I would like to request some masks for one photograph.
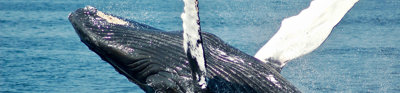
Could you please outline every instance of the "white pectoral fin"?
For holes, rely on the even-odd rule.
[[[200,19],[199,17],[198,0],[183,0],[184,2],[184,13],[182,13],[181,17],[183,22],[182,27],[183,25],[183,44],[185,52],[187,53],[189,62],[191,66],[193,76],[193,80],[198,84],[194,84],[194,85],[199,87],[197,91],[197,87],[195,91],[195,92],[204,91],[205,91],[207,86],[206,77],[206,61],[204,55],[203,46],[201,36]]]
[[[301,11],[298,15],[294,16],[288,18],[283,20],[280,28],[278,32],[256,53],[255,57],[265,62],[273,61],[277,61],[277,65],[282,68],[288,61],[306,54],[310,53],[321,45],[329,35],[333,28],[353,6],[359,0],[313,0],[308,8]]]

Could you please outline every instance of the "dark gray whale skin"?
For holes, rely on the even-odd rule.
[[[77,10],[69,15],[69,20],[83,43],[91,50],[98,54],[102,59],[110,64],[121,74],[125,76],[131,81],[136,84],[146,92],[157,92],[180,93],[193,92],[193,88],[191,70],[185,53],[183,49],[182,38],[182,31],[171,31],[167,32],[133,21],[123,20],[130,23],[127,25],[123,25],[110,23],[97,15],[97,9],[93,8],[82,8]],[[242,93],[276,93],[301,92],[280,75],[280,73],[271,66],[225,43],[215,35],[203,32],[202,35],[206,60],[208,84],[207,88],[207,92]]]

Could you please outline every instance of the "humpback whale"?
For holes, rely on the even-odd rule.
[[[304,10],[298,15],[284,20],[280,29],[267,44],[260,49],[254,57],[247,54],[225,43],[219,38],[211,33],[201,32],[201,36],[206,64],[206,77],[207,81],[206,92],[220,92],[271,93],[281,92],[288,93],[295,93],[300,91],[286,80],[279,73],[283,66],[290,60],[306,54],[312,51],[321,45],[332,29],[358,0],[333,0],[324,5],[320,5],[325,0],[314,0],[311,4],[309,8]],[[90,49],[115,68],[115,70],[137,85],[146,92],[172,92],[177,93],[196,92],[193,77],[192,68],[184,49],[182,31],[165,31],[143,24],[99,11],[95,7],[87,6],[87,7],[78,9],[70,14],[68,18],[82,42]],[[306,22],[306,26],[298,26],[294,29],[289,25],[300,24]],[[311,11],[317,11],[317,15],[309,17],[309,14],[316,13]],[[304,17],[310,19],[311,21],[303,21]],[[318,7],[310,7],[315,5]]]
[[[69,19],[80,39],[88,48],[100,56],[104,60],[110,64],[121,74],[147,92],[175,92],[180,93],[189,92],[193,92],[192,76],[188,61],[182,45],[182,31],[171,31],[167,32],[150,26],[133,21],[128,20],[108,14],[102,12],[93,7],[87,6],[87,7],[78,9],[69,15]],[[216,36],[210,33],[202,32],[202,36],[205,56],[207,61],[207,77],[208,79],[207,92],[246,92],[250,93],[257,92],[301,92],[281,76],[275,68],[225,43]]]

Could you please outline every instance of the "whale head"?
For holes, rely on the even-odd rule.
[[[181,45],[181,41],[173,39],[180,39],[179,34],[166,33],[152,27],[132,21],[129,21],[112,15],[104,13],[91,6],[86,6],[88,7],[78,9],[69,15],[69,19],[80,39],[89,49],[93,51],[110,64],[121,74],[127,77],[131,81],[137,84],[146,92],[160,91],[175,92],[185,92],[190,84],[190,69],[183,64],[178,64],[173,61],[181,61],[179,63],[185,63],[185,57],[183,49],[170,49],[172,47]],[[181,65],[175,67],[172,65]],[[178,56],[177,60],[174,56]]]

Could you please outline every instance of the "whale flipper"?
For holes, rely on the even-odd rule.
[[[207,84],[206,79],[206,61],[204,55],[203,43],[201,33],[201,32],[198,3],[200,3],[196,0],[183,0],[184,2],[184,11],[181,15],[181,18],[183,22],[182,26],[183,28],[183,43],[184,49],[187,54],[188,58],[192,71],[192,76],[195,88],[195,92],[198,93],[202,93],[206,91]]]
[[[288,61],[309,53],[319,47],[325,40],[329,35],[333,28],[342,18],[353,6],[359,0],[313,0],[308,8],[301,11],[298,15],[294,16],[288,18],[283,20],[280,28],[277,32],[255,55],[255,57],[263,61],[271,64],[279,70],[285,65]]]
[[[82,42],[103,59],[111,65],[121,74],[125,76],[134,83],[141,87],[145,92],[175,92],[180,93],[193,92],[192,76],[188,61],[182,45],[182,31],[171,32],[167,32],[142,24],[132,21],[128,21],[118,17],[103,13],[92,7],[89,6],[85,8],[77,10],[69,15],[69,19],[75,30],[79,36]],[[207,77],[208,79],[207,92],[228,92],[263,93],[278,92],[282,93],[293,92],[301,92],[292,85],[277,72],[274,68],[247,54],[225,43],[220,39],[214,35],[209,33],[202,33],[203,38],[204,51],[207,62]]]

